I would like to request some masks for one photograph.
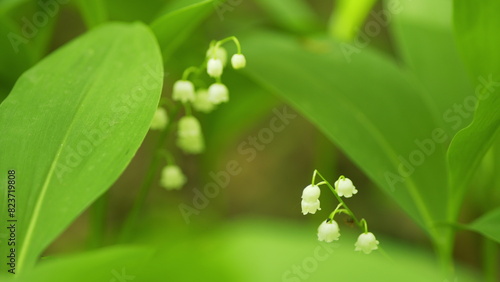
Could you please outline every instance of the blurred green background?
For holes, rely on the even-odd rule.
[[[350,281],[441,281],[440,271],[430,243],[424,233],[385,193],[380,190],[333,144],[307,120],[277,96],[265,90],[245,75],[228,68],[224,75],[224,81],[230,90],[230,101],[208,115],[199,114],[206,140],[206,152],[198,156],[187,156],[175,150],[176,160],[188,176],[188,182],[181,191],[167,191],[159,186],[159,173],[134,230],[132,244],[153,246],[152,251],[157,251],[151,264],[142,248],[121,254],[120,246],[114,246],[125,216],[132,205],[148,169],[159,133],[150,131],[139,151],[122,176],[104,196],[74,222],[46,251],[44,256],[56,258],[34,273],[33,278],[45,272],[58,271],[58,281],[68,281],[61,266],[65,265],[68,279],[75,276],[77,265],[91,264],[102,248],[116,248],[116,254],[110,255],[109,261],[116,261],[116,271],[121,273],[123,265],[127,274],[136,277],[137,281],[336,281],[342,279]],[[216,9],[186,37],[165,64],[165,82],[163,97],[171,98],[171,85],[180,78],[183,70],[202,61],[210,40],[233,36],[242,37],[256,29],[280,31],[300,37],[304,34],[325,34],[335,7],[341,7],[341,2],[318,0],[302,1],[310,6],[310,10],[303,9],[303,17],[289,16],[264,0],[254,1],[226,1],[230,8],[221,17]],[[333,183],[342,174],[352,179],[360,193],[348,201],[350,208],[360,217],[366,218],[372,232],[376,234],[384,253],[375,252],[367,256],[353,251],[359,230],[340,216],[341,239],[325,247],[316,240],[316,228],[337,204],[327,190],[323,190],[321,200],[322,210],[314,215],[303,216],[300,211],[300,198],[303,188],[308,184],[315,168]],[[5,97],[20,73],[36,63],[39,59],[88,29],[75,1],[61,6],[60,14],[27,48],[33,49],[31,58],[11,57],[9,72],[1,76],[0,93]],[[481,237],[475,233],[459,231],[454,255],[458,266],[457,281],[476,280],[481,267]],[[186,221],[179,207],[182,203],[193,206],[194,189],[202,190],[212,179],[209,174],[223,172],[230,161],[238,161],[242,172],[231,177],[227,186],[202,209]],[[108,14],[110,20],[151,22],[169,2],[157,0],[139,1],[107,0]],[[282,132],[276,133],[269,144],[264,144],[251,161],[237,148],[261,132],[275,115],[273,109],[281,110],[285,107],[296,115]],[[397,59],[390,33],[385,26],[380,33],[371,39],[369,46]],[[484,212],[479,195],[471,195],[472,200],[465,202],[461,222],[469,222]],[[19,19],[34,12],[38,7],[30,1],[4,1],[3,6],[17,2],[14,9],[9,11],[9,19]],[[105,209],[106,221],[93,224],[92,213]],[[365,1],[367,9],[378,11],[383,8],[380,2]],[[164,147],[174,149],[175,139],[172,135]],[[347,28],[337,32],[338,36],[352,37]],[[82,271],[82,281],[91,281],[91,274]],[[361,26],[372,19],[369,14],[367,19],[359,19]],[[75,255],[88,250],[93,251],[85,257]],[[70,255],[58,261],[57,256]],[[180,1],[184,5],[193,1]],[[235,50],[228,46],[229,54]]]

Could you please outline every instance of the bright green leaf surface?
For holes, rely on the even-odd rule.
[[[87,26],[87,27],[91,28],[103,23],[107,20],[107,15],[106,6],[103,0],[79,0],[76,2],[79,8],[83,18]]]
[[[160,96],[163,79],[162,61],[156,41],[148,28],[141,24],[111,24],[96,29],[70,43],[46,58],[20,77],[10,95],[0,106],[0,130],[2,134],[0,141],[1,158],[0,169],[5,180],[8,170],[16,170],[16,177],[17,261],[17,271],[31,267],[45,247],[61,233],[71,222],[118,178],[134,155],[146,134]],[[7,186],[2,186],[2,197],[7,197]],[[5,211],[7,201],[2,201],[1,209]],[[7,214],[2,212],[1,219],[5,223]],[[5,235],[8,230],[0,230]],[[5,256],[1,264],[5,266]]]
[[[484,215],[467,226],[471,229],[475,231],[499,243],[500,243],[500,207]]]
[[[348,154],[353,161],[381,188],[397,201],[400,205],[422,225],[429,228],[434,220],[444,220],[445,210],[446,189],[439,189],[446,186],[445,150],[439,144],[443,139],[444,132],[433,132],[436,126],[427,105],[415,86],[395,64],[386,58],[367,49],[355,56],[351,63],[347,62],[336,44],[331,42],[310,40],[303,42],[293,38],[275,34],[259,33],[244,40],[245,51],[249,61],[247,73],[265,87],[282,96],[309,119],[333,141]]]
[[[153,255],[153,250],[145,247],[119,246],[115,246],[91,252],[57,258],[49,258],[41,262],[40,265],[26,275],[12,281],[26,282],[41,281],[45,282],[92,281],[133,281],[137,275],[142,269],[147,268],[146,264]]]
[[[465,97],[472,95],[475,91],[468,78],[466,69],[460,59],[452,32],[451,15],[451,0],[439,1],[428,0],[422,1],[403,0],[399,1],[386,1],[385,12],[389,18],[388,22],[391,26],[397,46],[397,51],[406,65],[422,85],[425,96],[439,127],[447,132],[447,141],[444,145],[448,144],[456,132],[468,124],[472,119],[472,110],[463,106]],[[400,4],[394,7],[395,2]]]
[[[155,34],[161,47],[163,58],[165,61],[172,53],[199,23],[213,11],[215,6],[213,0],[207,0],[186,6],[180,9],[169,12],[161,16],[151,23],[151,27]],[[175,2],[169,4],[172,5],[176,5]]]
[[[475,170],[490,147],[498,138],[500,130],[500,55],[498,51],[500,47],[500,39],[498,32],[500,25],[500,19],[496,14],[500,8],[500,2],[494,0],[475,2],[456,0],[454,8],[454,19],[458,44],[463,57],[470,69],[474,80],[478,81],[475,92],[468,97],[473,106],[478,102],[473,121],[469,126],[458,133],[453,140],[448,153],[448,160],[450,168],[452,186],[457,188],[455,199],[456,209]]]
[[[320,23],[317,18],[317,17],[305,1],[301,0],[257,0],[256,2],[271,15],[274,20],[283,27],[293,32],[302,33],[309,33],[312,31],[316,30],[320,27]]]
[[[336,5],[331,19],[330,20],[330,33],[335,37],[341,40],[349,41],[353,40],[356,36],[371,9],[376,2],[376,0],[366,0],[356,1],[343,0],[339,1],[336,1]]]

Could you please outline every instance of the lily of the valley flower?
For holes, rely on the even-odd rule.
[[[166,110],[163,108],[159,107],[156,111],[152,120],[150,127],[151,130],[161,130],[165,128],[168,123],[168,116]]]
[[[217,78],[221,76],[223,71],[223,64],[221,60],[212,58],[211,60],[210,58],[207,64],[207,71],[208,75],[212,77]]]
[[[308,213],[315,214],[316,210],[321,210],[320,205],[319,196],[320,198],[320,188],[316,185],[309,185],[303,190],[302,195],[302,200],[301,204],[302,212],[305,216]]]
[[[231,63],[234,69],[240,69],[245,67],[246,65],[246,59],[244,55],[242,54],[234,54],[231,59]]]
[[[179,120],[178,129],[178,135],[177,144],[183,151],[187,153],[196,154],[201,153],[204,149],[204,142],[200,124],[198,120],[193,116],[184,116]]]
[[[195,99],[195,93],[194,86],[191,81],[185,80],[179,80],[174,83],[173,90],[173,97],[172,97],[174,101],[180,101],[183,103],[189,102],[193,102]]]
[[[335,189],[337,193],[339,196],[343,196],[347,198],[351,197],[358,192],[352,182],[349,178],[342,177],[334,183]]]
[[[339,227],[336,221],[328,219],[321,223],[321,224],[318,229],[318,234],[317,234],[319,242],[320,241],[324,241],[328,243],[339,239],[340,235],[339,231]]]
[[[227,62],[227,52],[224,47],[218,46],[214,53],[214,50],[215,46],[211,46],[207,51],[206,55],[208,59],[212,59],[211,58],[215,59],[219,59],[222,63],[225,66]]]
[[[355,245],[355,251],[362,251],[366,254],[368,254],[372,251],[378,249],[379,240],[377,242],[376,238],[373,233],[369,232],[365,233],[360,234]]]
[[[205,89],[200,89],[196,91],[196,98],[193,104],[194,109],[200,112],[207,113],[211,112],[215,107],[215,106],[209,99],[209,94],[207,90]]]
[[[163,168],[160,182],[162,186],[168,190],[180,189],[186,182],[186,178],[179,167],[175,165],[168,165]]]
[[[224,84],[218,83],[214,83],[209,87],[208,92],[208,97],[209,101],[216,105],[221,103],[224,102],[228,102],[229,100],[229,92],[227,88]]]

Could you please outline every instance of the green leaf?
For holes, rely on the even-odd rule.
[[[396,42],[396,48],[405,65],[422,85],[422,91],[427,101],[438,126],[447,132],[447,143],[449,143],[456,132],[467,125],[472,119],[472,112],[462,109],[463,113],[456,109],[457,105],[463,106],[465,98],[475,92],[468,77],[467,72],[460,58],[453,35],[451,21],[452,1],[441,1],[425,0],[419,1],[404,0],[400,1],[386,1],[385,12],[393,11],[388,13],[390,26]],[[394,3],[399,3],[396,7]]]
[[[348,64],[340,50],[343,45],[323,40],[309,40],[303,41],[277,34],[257,33],[243,41],[248,62],[247,73],[266,88],[280,95],[309,119],[348,155],[375,183],[392,197],[421,225],[431,232],[432,221],[445,220],[445,211],[446,189],[438,189],[446,185],[446,174],[445,151],[441,143],[445,134],[442,130],[433,131],[436,127],[428,106],[411,79],[390,60],[368,49],[360,53]]]
[[[336,2],[332,17],[330,20],[330,32],[332,36],[341,40],[348,41],[353,40],[356,36],[371,9],[377,0],[366,0],[356,1],[342,0]]]
[[[500,243],[500,208],[491,211],[485,214],[475,221],[468,225],[468,228],[477,232],[499,243]]]
[[[162,50],[163,59],[166,60],[173,52],[199,23],[211,13],[215,7],[214,0],[204,0],[167,13],[161,16],[151,23],[151,27],[157,38]],[[175,1],[169,4],[172,5],[177,5]]]
[[[11,280],[17,282],[42,281],[63,282],[72,281],[76,282],[81,281],[130,281],[138,275],[152,256],[153,250],[146,247],[120,246],[114,246],[94,251],[80,254],[50,258],[44,259],[36,268],[17,279]]]
[[[5,179],[8,170],[15,170],[16,188],[14,194],[16,199],[17,271],[23,271],[33,266],[38,256],[81,212],[110,187],[123,171],[134,155],[146,134],[158,103],[163,81],[162,61],[157,44],[151,31],[141,23],[128,24],[114,23],[97,28],[59,49],[22,75],[9,96],[0,106],[0,130],[3,136],[0,141],[1,158],[0,171]],[[2,199],[7,199],[7,186],[1,186]],[[7,211],[6,200],[0,203],[2,211]],[[1,222],[6,222],[8,214],[1,213]],[[5,257],[2,253],[2,265],[5,265]],[[8,230],[0,230],[5,235]]]
[[[500,24],[500,20],[495,13],[500,9],[500,3],[496,1],[483,1],[474,4],[469,1],[455,0],[454,10],[455,34],[463,57],[470,69],[473,77],[477,84],[475,92],[471,93],[467,98],[472,105],[477,104],[472,123],[457,134],[452,141],[448,154],[448,159],[450,170],[451,185],[456,189],[454,200],[456,211],[471,179],[485,154],[500,134],[500,95],[498,87],[500,86],[500,55],[497,51],[500,47],[500,39],[498,35],[498,28]]]
[[[76,3],[78,7],[87,26],[87,27],[91,28],[103,23],[107,21],[107,9],[105,4],[103,0],[78,0]]]
[[[321,25],[315,14],[305,1],[301,0],[257,0],[256,2],[271,15],[274,20],[284,28],[296,33],[310,33],[313,31],[318,30]]]

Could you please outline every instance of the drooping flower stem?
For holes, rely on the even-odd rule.
[[[161,133],[157,140],[154,151],[155,153],[152,158],[147,170],[147,174],[143,180],[132,207],[128,213],[122,226],[120,236],[119,234],[118,242],[123,243],[128,241],[131,237],[131,233],[137,222],[137,220],[143,207],[153,183],[154,178],[158,172],[164,156],[164,152],[163,148],[166,140],[172,129],[172,123],[168,123]],[[168,113],[172,113],[170,117],[176,117],[179,110],[179,107],[175,107]]]

